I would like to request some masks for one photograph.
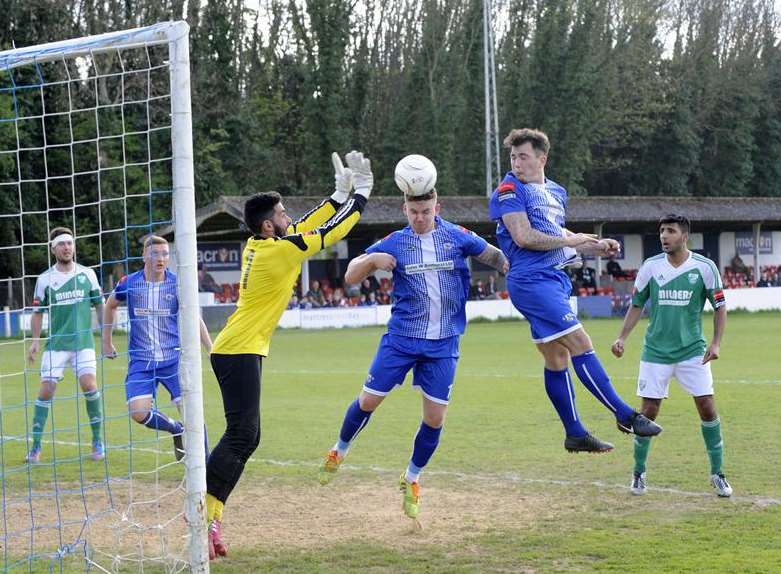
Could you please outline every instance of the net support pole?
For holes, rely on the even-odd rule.
[[[200,343],[200,310],[198,297],[194,179],[188,26],[185,22],[178,22],[169,29],[169,48],[171,88],[173,171],[175,244],[177,262],[180,342],[181,346],[180,371],[184,412],[186,456],[184,460],[186,489],[185,512],[189,535],[188,550],[191,573],[208,574],[209,569],[205,507],[206,480],[205,465],[203,400]]]

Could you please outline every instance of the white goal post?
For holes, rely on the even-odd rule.
[[[188,24],[180,21],[161,23],[146,27],[0,52],[0,71],[10,71],[21,66],[36,66],[41,63],[84,56],[89,57],[100,53],[167,44],[170,74],[170,123],[173,216],[178,283],[179,312],[178,317],[181,344],[180,373],[187,454],[184,459],[185,473],[184,517],[187,525],[187,561],[192,572],[208,573],[209,567],[204,503],[206,490],[203,401],[199,327],[200,315],[198,295],[194,182]],[[19,221],[24,211],[20,206]]]

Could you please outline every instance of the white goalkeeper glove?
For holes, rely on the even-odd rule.
[[[352,170],[355,193],[363,196],[368,199],[372,191],[374,179],[369,158],[364,157],[363,153],[353,150],[345,156],[347,162],[348,168]]]
[[[334,168],[335,190],[331,197],[337,203],[342,204],[346,202],[348,198],[353,185],[353,174],[350,168],[345,168],[339,155],[334,151],[331,156],[332,163]]]

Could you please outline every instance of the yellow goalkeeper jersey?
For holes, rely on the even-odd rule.
[[[213,343],[212,354],[256,354],[267,357],[272,335],[290,299],[303,261],[346,236],[359,219],[366,202],[364,196],[356,195],[337,210],[338,204],[331,200],[325,200],[288,228],[288,235],[282,237],[262,238],[254,237],[249,239],[243,253],[239,296],[236,309]]]

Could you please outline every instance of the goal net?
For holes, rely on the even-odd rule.
[[[208,572],[204,515],[205,467],[190,101],[188,27],[184,22],[169,22],[143,28],[0,52],[0,399],[0,479],[3,497],[0,530],[0,572]],[[142,239],[165,228],[176,230],[169,237],[178,280],[179,376],[183,399],[176,409],[161,385],[154,403],[172,421],[183,421],[185,456],[177,462],[170,433],[143,426],[130,418],[126,398],[128,312],[120,306],[114,325],[115,360],[102,355],[99,308],[121,278],[142,268]],[[70,363],[59,378],[62,359],[54,359],[62,324],[51,318],[86,292],[93,323],[73,319],[71,340],[94,341],[96,390],[84,387],[90,359],[64,351]],[[75,264],[84,272],[73,276],[73,286],[59,292],[55,273],[46,273],[55,263],[50,234],[57,226],[72,230]],[[42,320],[41,347],[32,361],[27,358],[33,346],[32,328]],[[46,298],[36,297],[36,285],[45,273],[49,285]],[[95,278],[103,294],[99,298],[89,278]],[[47,361],[48,375],[43,378],[42,361]]]

